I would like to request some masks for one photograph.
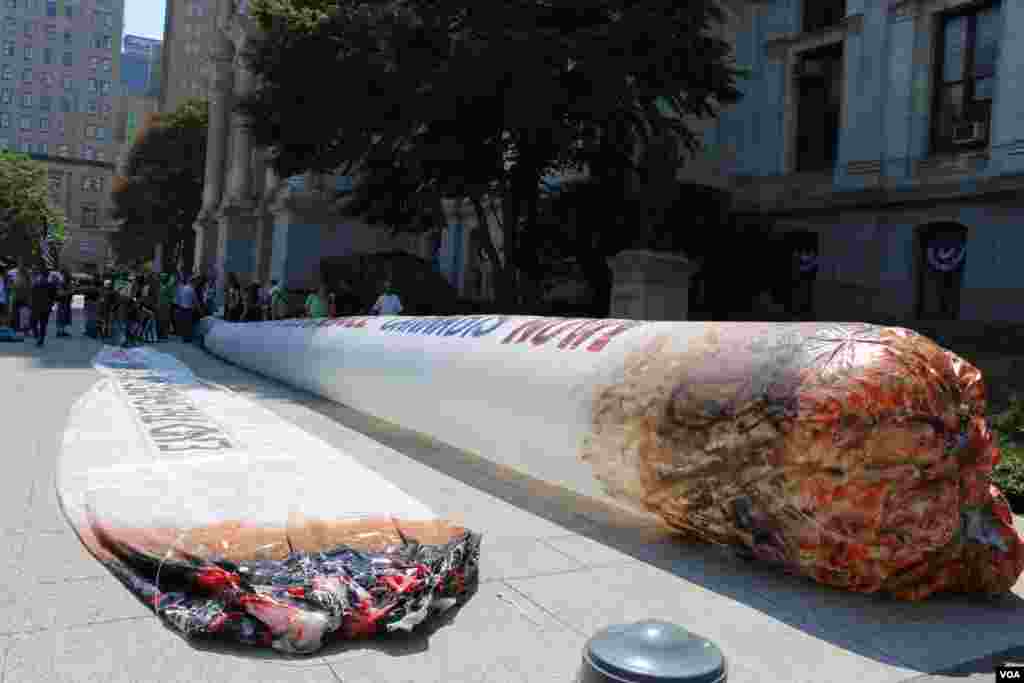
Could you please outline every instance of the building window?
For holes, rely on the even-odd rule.
[[[43,86],[48,88],[54,86],[54,78],[53,74],[46,72],[41,75],[41,79]]]
[[[9,9],[17,9],[17,0],[6,0],[6,7]]]
[[[97,92],[98,88],[98,84],[97,79],[93,78],[88,78],[88,84],[87,88],[89,92]]]
[[[52,97],[49,95],[41,95],[39,101],[39,107],[41,111],[45,111],[47,112],[51,111]]]
[[[45,47],[43,51],[43,60],[44,64],[49,65],[53,64],[54,60],[53,49],[49,47]]]
[[[89,100],[87,110],[89,114],[98,114],[98,106],[96,100]]]
[[[804,53],[799,58],[797,70],[797,128],[796,161],[797,171],[823,171],[834,167],[837,157],[841,109],[843,62],[843,45],[840,43]]]
[[[11,123],[10,114],[6,113],[0,113],[0,128],[10,128]]]
[[[63,66],[69,67],[73,66],[73,53],[69,51],[65,51],[62,56],[62,62]]]
[[[68,31],[64,31],[64,44],[67,45],[71,45],[73,42],[72,33]]]
[[[99,82],[100,90],[100,95],[109,95],[111,90],[111,81],[106,80],[102,80]]]
[[[15,41],[3,41],[2,53],[4,56],[13,57],[15,54]]]
[[[73,6],[69,3],[65,1],[65,17],[71,19],[74,15]]]
[[[22,106],[26,108],[30,108],[34,105],[33,99],[33,95],[30,93],[23,93],[22,98]]]
[[[83,226],[96,227],[98,220],[98,210],[96,207],[84,206],[82,208],[82,222]]]
[[[27,116],[23,116],[21,119],[20,126],[21,130],[32,130],[32,121],[31,117]]]
[[[72,106],[71,99],[67,97],[61,97],[61,111],[64,113],[70,113],[72,110]]]
[[[72,77],[68,76],[64,76],[62,81],[63,89],[67,91],[71,90],[73,86],[73,81]]]
[[[57,17],[57,4],[56,0],[47,0],[46,4],[47,16],[53,18]]]
[[[22,141],[19,145],[19,149],[22,153],[27,154],[31,154],[31,143],[26,141]]]
[[[112,59],[108,58],[104,58],[102,61],[102,71],[108,73],[112,71]]]
[[[23,80],[22,78],[24,84],[33,84],[33,73],[31,69],[24,69],[23,72]]]
[[[45,131],[49,131],[49,118],[45,117],[41,117],[39,121],[39,126],[40,130]]]
[[[8,151],[10,147],[10,143],[9,138],[5,137],[0,137],[0,151]]]
[[[109,49],[113,49],[113,41],[112,36],[108,35],[103,35],[101,40],[101,44],[97,46],[98,48]]]
[[[5,22],[5,29],[6,33],[11,34],[16,33],[18,29],[18,23],[16,19],[12,18],[7,18]]]
[[[24,35],[30,38],[33,34],[34,27],[32,22],[24,22]]]
[[[90,57],[89,67],[91,71],[95,71],[98,67],[100,58],[96,56]]]
[[[106,141],[107,137],[107,129],[104,127],[98,127],[96,130],[96,139],[99,141]]]
[[[44,142],[40,142],[37,146],[37,153],[43,155],[48,155],[48,143]]]
[[[33,60],[33,51],[32,46],[24,46],[24,60],[30,62]]]
[[[13,80],[13,68],[9,66],[4,66],[0,72],[0,79],[5,80]]]
[[[51,41],[55,41],[57,36],[57,30],[55,24],[46,24],[46,36],[47,40]]]
[[[950,152],[960,149],[982,147],[988,144],[999,47],[999,36],[1003,27],[1001,21],[1001,3],[997,2],[980,9],[943,17],[937,58],[936,93],[934,108],[933,151],[938,152]]]
[[[13,95],[13,89],[9,88],[0,89],[0,104],[11,104]]]

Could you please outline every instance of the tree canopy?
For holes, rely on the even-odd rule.
[[[155,244],[165,244],[165,253],[172,261],[180,252],[187,263],[191,259],[194,242],[193,223],[201,208],[206,156],[208,117],[207,102],[200,100],[189,100],[171,113],[150,116],[138,134],[129,152],[121,175],[116,177],[113,186],[114,219],[123,221],[112,242],[119,261],[127,263],[152,257]]]
[[[638,163],[638,150],[651,142],[693,152],[700,145],[688,122],[716,115],[720,106],[738,100],[730,45],[712,34],[712,24],[724,18],[714,0],[571,0],[500,0],[484,3],[465,0],[255,0],[251,10],[265,32],[251,54],[260,87],[240,108],[252,117],[256,142],[275,147],[275,168],[284,176],[307,170],[358,170],[352,211],[400,230],[422,230],[441,225],[440,198],[470,201],[481,218],[486,198],[500,206],[500,245],[484,233],[482,249],[495,266],[500,296],[509,296],[517,276],[537,271],[543,236],[537,234],[543,177],[582,168],[602,179],[603,196],[625,207],[629,180],[656,167]],[[609,214],[587,228],[596,231],[625,229],[623,219]],[[674,175],[684,157],[676,152],[658,172]],[[649,238],[646,231],[633,226],[636,239]]]
[[[63,237],[64,217],[60,209],[50,203],[46,167],[40,162],[33,160],[27,155],[3,151],[0,155],[0,254],[12,260],[42,257],[41,245],[47,226],[52,226],[51,236]],[[5,267],[14,264],[5,262]]]

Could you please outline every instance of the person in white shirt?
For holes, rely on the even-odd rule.
[[[191,281],[186,281],[181,284],[177,290],[176,299],[178,318],[178,327],[177,331],[185,343],[191,343],[192,339],[193,319],[193,315],[194,309],[198,303],[194,287],[194,283],[198,279],[194,277]]]
[[[397,315],[401,313],[403,309],[400,299],[394,292],[390,281],[384,282],[384,293],[380,295],[371,310],[371,314],[380,315]]]

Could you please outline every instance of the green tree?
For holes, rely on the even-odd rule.
[[[606,197],[625,198],[627,181],[643,170],[636,157],[646,144],[670,139],[677,148],[695,152],[699,145],[688,121],[716,115],[719,106],[739,99],[729,45],[711,34],[712,24],[723,17],[714,0],[681,3],[676,0],[582,0],[554,3],[537,0],[505,0],[483,3],[461,0],[255,0],[252,11],[266,34],[254,50],[253,65],[261,85],[240,107],[253,118],[255,139],[279,152],[273,164],[284,177],[307,170],[358,172],[352,210],[398,230],[425,230],[441,225],[440,199],[469,200],[482,218],[486,206],[499,207],[500,246],[483,230],[481,248],[495,266],[500,299],[511,302],[524,281],[541,273],[546,236],[537,234],[543,177],[582,168],[602,179]],[[587,228],[594,232],[625,229],[622,217],[607,215]],[[673,176],[684,155],[675,154],[672,168],[658,167]]]
[[[7,260],[2,264],[7,268],[19,259],[34,260],[42,259],[42,241],[48,226],[52,226],[51,235],[59,239],[63,237],[64,219],[61,210],[50,203],[46,167],[41,163],[33,160],[27,155],[0,151],[0,255]]]
[[[116,177],[113,186],[114,219],[124,221],[111,239],[119,263],[144,261],[152,258],[155,246],[162,243],[165,247],[165,264],[175,264],[180,256],[189,271],[194,247],[193,223],[201,208],[207,143],[208,107],[205,101],[189,100],[172,113],[151,116],[137,136],[126,160],[122,175]]]

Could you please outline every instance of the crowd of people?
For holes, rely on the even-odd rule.
[[[77,294],[84,298],[85,336],[106,340],[125,346],[166,341],[171,336],[177,336],[187,343],[192,341],[193,327],[201,317],[214,314],[216,282],[201,275],[187,277],[181,272],[145,273],[113,272],[76,282],[67,270],[52,270],[38,266],[30,269],[22,267],[0,274],[0,328],[7,327],[35,339],[38,347],[44,345],[51,315],[56,308],[56,337],[71,337],[72,300]],[[224,319],[233,322],[252,322],[289,318],[293,313],[288,306],[288,291],[276,280],[271,280],[266,287],[254,282],[244,287],[235,273],[227,275],[224,302]],[[365,314],[359,300],[347,286],[332,288],[323,284],[305,298],[303,312],[307,317],[318,318]],[[398,315],[403,309],[400,299],[389,281],[384,283],[383,291],[368,313],[372,315]]]

